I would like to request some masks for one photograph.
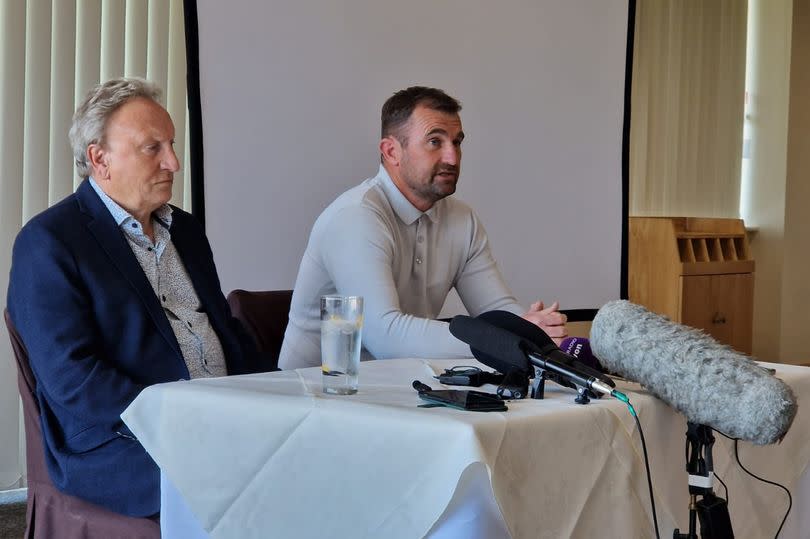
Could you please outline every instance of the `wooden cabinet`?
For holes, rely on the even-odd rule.
[[[718,340],[743,353],[750,354],[752,333],[754,267],[742,220],[732,219],[649,217],[631,217],[629,225],[629,249],[628,272],[629,299],[677,322],[704,330]]]

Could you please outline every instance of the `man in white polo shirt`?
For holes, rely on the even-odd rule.
[[[470,347],[450,334],[447,323],[436,320],[450,290],[455,288],[469,313],[474,316],[493,309],[511,310],[538,325],[558,342],[567,335],[565,314],[560,313],[556,302],[547,308],[538,301],[527,310],[520,306],[504,281],[489,246],[485,230],[470,207],[452,196],[459,178],[463,132],[459,113],[461,104],[441,90],[424,87],[413,87],[398,91],[382,107],[381,165],[378,174],[339,196],[316,220],[300,266],[279,365],[283,369],[320,365],[320,295],[333,294],[364,295],[363,359],[402,357],[453,358],[471,357]]]

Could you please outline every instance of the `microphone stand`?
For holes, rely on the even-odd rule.
[[[531,386],[531,397],[534,399],[544,399],[545,382],[548,380],[553,381],[564,387],[568,387],[577,390],[577,395],[574,400],[578,404],[588,404],[590,401],[590,392],[587,388],[571,383],[567,383],[560,377],[558,373],[548,371],[540,366],[534,365],[535,373],[534,381]]]
[[[546,371],[542,369],[535,367],[535,374],[534,381],[531,387],[531,398],[540,400],[544,399],[545,383],[547,378]]]
[[[682,535],[677,527],[673,533],[673,539],[697,539],[697,520],[700,519],[701,539],[733,539],[733,533],[726,500],[715,495],[713,491],[713,470],[712,447],[715,441],[712,429],[707,426],[688,422],[686,435],[687,455],[686,469],[689,475],[689,492],[690,496],[689,511],[689,532]]]

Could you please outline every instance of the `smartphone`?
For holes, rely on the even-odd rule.
[[[413,387],[418,391],[419,397],[429,403],[437,404],[459,409],[473,411],[504,411],[508,410],[506,404],[496,395],[484,392],[471,390],[435,390],[424,384],[418,381],[413,381]]]

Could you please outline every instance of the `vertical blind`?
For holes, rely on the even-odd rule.
[[[0,0],[0,295],[6,296],[13,241],[21,226],[30,218],[74,191],[81,179],[77,177],[67,136],[73,112],[88,90],[97,83],[120,76],[142,77],[157,83],[163,90],[163,101],[176,126],[176,152],[182,168],[175,176],[172,204],[190,209],[191,200],[188,155],[188,127],[186,93],[186,68],[183,0]],[[0,338],[0,490],[24,486],[25,466],[16,369],[8,339],[3,334]]]
[[[630,215],[679,215],[713,217],[738,217],[740,196],[747,18],[747,0],[684,0],[676,2],[668,0],[646,0],[637,2],[631,97],[630,166]]]

